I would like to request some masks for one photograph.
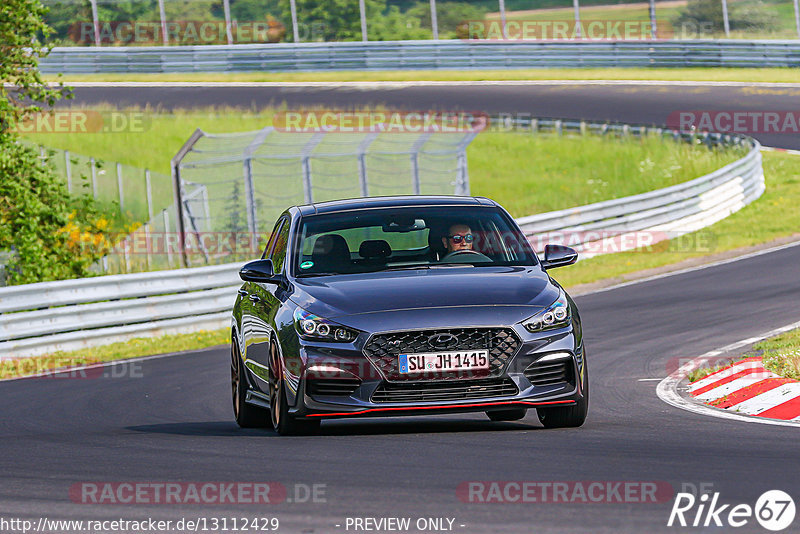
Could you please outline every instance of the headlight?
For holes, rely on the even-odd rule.
[[[357,332],[353,330],[333,322],[310,313],[298,307],[294,313],[294,320],[296,329],[301,338],[309,340],[315,340],[335,342],[352,342],[357,336]]]
[[[550,329],[565,327],[571,322],[571,315],[569,305],[564,292],[560,290],[558,299],[545,309],[528,319],[522,322],[523,326],[530,332],[538,332]]]

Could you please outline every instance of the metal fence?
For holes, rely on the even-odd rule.
[[[174,204],[163,209],[133,231],[117,241],[109,253],[97,264],[93,267],[94,272],[109,273],[131,273],[167,269],[184,266],[183,255],[183,245],[180,238],[182,228],[192,228],[194,232],[207,232],[208,196],[207,188],[201,184],[185,183],[182,215],[184,219],[183,225],[179,225],[179,217]],[[204,263],[209,263],[207,250]]]
[[[186,251],[195,250],[200,256],[185,255],[188,265],[221,263],[236,258],[237,235],[250,235],[251,242],[245,247],[247,258],[260,246],[255,240],[269,232],[274,222],[287,206],[345,198],[405,194],[469,194],[466,148],[479,131],[471,129],[457,133],[361,131],[347,132],[286,132],[270,126],[257,131],[234,134],[211,134],[197,130],[172,160],[173,174],[184,226],[180,234],[186,237]],[[225,245],[211,251],[204,238],[214,237],[212,246]],[[233,237],[222,242],[215,238],[221,235]],[[198,236],[205,232],[215,236]]]
[[[708,41],[525,42],[403,41],[237,45],[229,46],[76,48],[63,47],[53,49],[52,53],[39,63],[43,73],[170,73],[193,72],[274,72],[344,70],[484,69],[578,67],[800,67],[800,41],[759,41],[715,40]]]
[[[74,195],[86,194],[92,196],[104,212],[115,220],[111,226],[119,228],[137,228],[133,231],[123,230],[121,239],[115,241],[114,247],[103,259],[91,268],[94,273],[128,273],[172,268],[182,266],[178,241],[175,237],[179,231],[171,176],[161,173],[112,161],[108,161],[63,150],[39,146],[40,158],[43,164],[50,164],[56,174],[63,179],[69,192]],[[188,182],[184,185],[186,211],[196,213],[202,218],[207,211],[207,191],[205,186]],[[148,247],[136,246],[147,242]],[[5,279],[4,274],[0,279],[0,285]]]
[[[18,358],[109,343],[138,337],[225,327],[231,323],[229,314],[239,282],[237,272],[241,265],[237,262],[207,267],[101,277],[0,288],[0,340],[0,358]],[[674,132],[659,128],[625,125],[614,125],[550,119],[535,119],[507,126],[547,132],[593,132],[617,135],[660,135],[668,139],[698,143],[747,146],[747,156],[710,174],[682,184],[644,194],[522,218],[517,221],[531,241],[536,242],[554,233],[588,235],[600,231],[621,235],[632,232],[657,230],[669,237],[700,229],[718,221],[759,197],[764,192],[764,179],[758,143],[748,137]],[[584,249],[592,243],[585,239],[575,245]]]
[[[170,176],[160,173],[116,162],[99,159],[64,150],[39,146],[40,157],[43,163],[49,163],[53,168],[55,173],[62,178],[71,194],[87,194],[91,196],[110,213],[119,216],[122,221],[145,221],[152,218],[156,212],[172,204],[172,184]]]

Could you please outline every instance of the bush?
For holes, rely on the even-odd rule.
[[[42,21],[46,10],[38,0],[3,0],[0,10],[0,50],[4,59],[0,66],[0,124],[0,251],[13,252],[7,268],[10,283],[23,283],[88,276],[88,267],[97,260],[108,247],[104,234],[108,223],[99,213],[90,197],[85,195],[75,198],[70,197],[65,185],[40,158],[36,150],[20,143],[17,125],[50,107],[63,95],[63,86],[52,88],[42,82],[37,61],[49,53],[49,49],[40,43],[50,35],[50,28]]]
[[[482,21],[485,17],[486,11],[474,5],[464,2],[437,2],[437,22],[440,38],[445,39],[460,37],[458,34],[458,28],[460,24],[470,21]],[[419,18],[422,27],[428,29],[432,29],[430,6],[430,2],[419,2],[409,10],[407,14]]]
[[[685,9],[671,21],[677,33],[688,27],[693,34],[698,28],[717,33],[724,31],[724,20],[721,0],[689,0]],[[770,31],[776,29],[778,22],[777,16],[767,8],[762,1],[739,3],[735,3],[728,1],[729,28],[733,31],[739,30],[748,31]]]

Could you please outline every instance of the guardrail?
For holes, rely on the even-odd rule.
[[[617,132],[626,135],[659,135],[712,145],[748,145],[750,150],[744,157],[711,173],[681,184],[641,194],[568,209],[538,214],[516,219],[522,230],[539,243],[561,241],[577,249],[585,259],[603,252],[603,242],[611,241],[612,251],[619,252],[639,247],[643,243],[652,244],[706,227],[726,217],[761,196],[765,189],[760,143],[746,136],[714,134],[680,133],[665,129],[640,126],[588,123],[583,121],[543,120],[534,119],[518,126],[534,129],[544,128],[561,133],[571,131]]]
[[[38,283],[0,288],[0,340],[0,357],[15,357],[32,356],[59,351],[67,351],[139,337],[221,328],[230,323],[230,312],[239,284],[238,271],[240,264],[230,264],[177,270],[105,276],[82,279]]]
[[[57,47],[39,63],[42,73],[145,73],[282,71],[437,69],[478,69],[580,67],[800,67],[800,42],[771,40],[625,41],[602,42],[594,41],[476,41],[442,40],[438,41],[399,41],[308,43],[285,43],[223,46],[210,45],[173,47]]]
[[[0,288],[0,358],[16,358],[70,350],[139,337],[226,327],[230,322],[230,310],[240,283],[237,275],[240,262],[221,265],[177,270],[107,276]],[[745,144],[750,148],[746,156],[708,175],[674,186],[642,194],[569,209],[523,217],[517,221],[530,239],[554,233],[581,236],[567,243],[583,250],[591,247],[593,236],[599,232],[619,236],[632,232],[659,231],[665,238],[700,229],[721,219],[759,197],[765,190],[759,143],[747,137],[672,132],[664,129],[641,126],[601,124],[550,119],[534,119],[514,125],[519,128],[560,133],[592,131],[625,135],[657,135],[710,144]]]

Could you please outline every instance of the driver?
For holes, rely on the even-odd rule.
[[[442,238],[443,244],[447,250],[446,256],[462,250],[466,250],[471,251],[473,248],[474,237],[469,226],[465,224],[452,224],[448,231],[448,235]]]

